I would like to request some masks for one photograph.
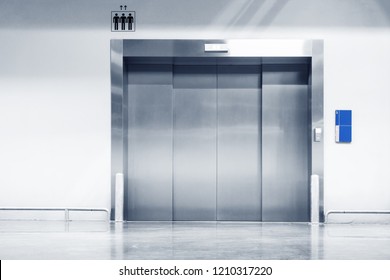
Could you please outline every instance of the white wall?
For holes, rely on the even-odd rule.
[[[181,0],[115,1],[101,0],[78,1],[74,0],[53,2],[48,0],[32,1],[0,1],[0,207],[63,207],[110,207],[110,88],[109,39],[114,38],[304,38],[325,39],[325,209],[390,209],[390,163],[389,127],[390,115],[390,1],[382,0],[313,0],[214,0],[185,1]],[[117,10],[120,4],[126,4],[137,13],[137,29],[135,33],[119,34],[110,32],[110,10]],[[335,109],[353,109],[353,142],[349,144],[335,144],[334,139],[334,113]]]
[[[0,207],[108,207],[110,192],[108,187],[110,183],[110,85],[108,56],[101,53],[109,53],[109,42],[101,42],[102,47],[91,49],[91,43],[100,41],[100,34],[74,30],[62,30],[58,32],[51,30],[18,31],[2,30],[1,35],[0,122],[1,131],[0,146]]]

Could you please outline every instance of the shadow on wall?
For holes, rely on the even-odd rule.
[[[342,2],[333,0],[327,1],[297,1],[281,0],[271,1],[267,0],[259,1],[250,0],[238,6],[236,2],[231,2],[216,15],[217,19],[212,23],[217,26],[238,27],[255,27],[259,28],[264,27],[321,27],[390,27],[390,1],[381,0],[371,1],[362,0],[358,1],[347,0]]]
[[[390,1],[386,0],[375,0],[372,2],[375,2],[378,7],[379,7],[382,12],[384,16],[386,16],[388,21],[390,21]],[[365,2],[367,2],[363,0],[364,1],[360,0],[360,1]]]
[[[221,27],[226,28],[297,27],[390,27],[390,0],[342,0],[295,0],[201,0],[193,1],[171,0],[151,0],[145,1],[127,0],[128,10],[136,11],[137,17],[138,31],[156,29],[171,29],[194,28],[200,31],[204,28]],[[58,2],[54,3],[50,0],[40,0],[38,5],[35,1],[14,0],[14,1],[0,1],[0,29],[48,29],[71,28],[104,29],[111,30],[111,11],[118,10],[123,1],[89,0],[84,1],[72,0]]]
[[[271,25],[274,20],[287,3],[289,0],[269,1],[265,0],[259,1],[253,0],[247,1],[242,5],[237,5],[237,2],[231,2],[230,5],[222,10],[217,14],[216,18],[212,23],[212,25],[219,26],[223,25],[227,27],[244,26],[267,26]]]
[[[281,0],[279,1],[275,1],[271,7],[268,11],[266,15],[261,19],[259,24],[261,25],[265,25],[266,26],[271,24],[277,16],[281,10],[282,10],[289,0]]]

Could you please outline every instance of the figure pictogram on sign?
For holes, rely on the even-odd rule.
[[[134,32],[135,30],[135,26],[136,20],[135,11],[125,11],[112,11],[111,14],[111,31],[114,32]],[[122,7],[121,5],[121,9],[123,8],[123,5]]]
[[[120,19],[117,13],[116,12],[113,18],[114,28],[114,30],[119,30],[119,19]]]
[[[129,13],[126,19],[128,24],[128,28],[129,32],[131,30],[133,30],[133,26],[134,18],[131,13]]]

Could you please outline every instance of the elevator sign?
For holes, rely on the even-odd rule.
[[[136,15],[135,11],[131,11],[127,10],[127,6],[125,5],[120,5],[120,9],[116,11],[111,11],[111,31],[114,32],[134,32],[135,30],[136,19]]]

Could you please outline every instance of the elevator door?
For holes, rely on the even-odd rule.
[[[262,108],[262,194],[262,220],[276,222],[309,222],[309,178],[310,120],[308,78],[308,66],[303,64],[293,65],[276,64],[272,65],[263,65]]]
[[[217,148],[218,152],[217,163],[218,174],[217,179],[217,220],[256,221],[261,221],[261,136],[261,65],[218,65],[218,105]]]
[[[307,64],[278,64],[260,65],[258,59],[247,64],[235,63],[233,58],[228,61],[212,59],[199,62],[199,59],[174,60],[163,63],[152,62],[128,65],[128,177],[127,220],[162,220],[281,221],[309,221],[309,176],[310,120],[308,79],[309,75]]]
[[[172,95],[172,65],[153,65],[131,64],[128,69],[128,154],[128,176],[127,219],[132,220],[172,220]]]
[[[216,220],[216,121],[217,115],[216,108],[217,78],[215,65],[175,65],[173,75],[174,99],[173,114],[173,203],[173,220]]]

